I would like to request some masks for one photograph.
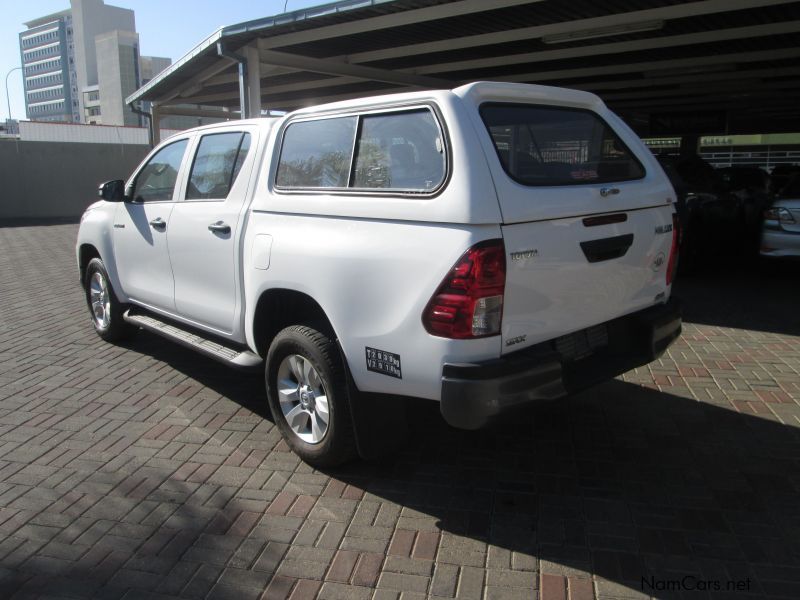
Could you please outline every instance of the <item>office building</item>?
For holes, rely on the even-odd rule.
[[[139,86],[139,38],[137,33],[115,30],[96,36],[95,41],[97,57],[98,86],[101,122],[105,124],[125,125],[140,126],[140,116],[131,111],[124,101],[126,97],[132,94]]]
[[[170,64],[170,59],[155,57],[140,57],[138,34],[135,30],[135,19],[133,10],[105,5],[103,0],[71,0],[69,9],[24,23],[28,29],[20,34],[20,50],[24,75],[27,117],[31,120],[120,125],[141,125],[141,118],[124,103],[124,99],[157,73]]]
[[[28,29],[19,34],[20,51],[24,77],[26,115],[30,120],[81,122],[81,113],[79,106],[77,76],[75,71],[73,18],[70,10],[65,10],[25,23]]]

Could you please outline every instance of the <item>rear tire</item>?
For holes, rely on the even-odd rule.
[[[84,286],[87,303],[96,333],[107,342],[116,342],[131,336],[137,329],[123,319],[124,305],[120,303],[115,294],[103,262],[100,258],[94,258],[88,263],[85,273]]]
[[[316,467],[327,467],[339,465],[353,458],[356,450],[344,366],[337,346],[331,337],[311,327],[296,325],[283,329],[274,339],[268,351],[265,370],[268,403],[275,422],[288,445],[305,462]]]

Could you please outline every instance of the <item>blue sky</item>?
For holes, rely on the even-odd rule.
[[[284,12],[284,0],[105,0],[105,3],[134,10],[142,54],[169,57],[174,61],[219,27]],[[0,77],[4,81],[9,70],[20,65],[18,33],[24,30],[24,22],[68,8],[70,0],[33,0],[28,2],[4,1],[0,23]],[[8,87],[11,106],[11,113],[14,118],[25,118],[21,71],[15,71],[8,76]],[[325,0],[288,0],[285,10],[290,11],[325,3]],[[8,114],[4,88],[1,101],[0,120],[4,120]]]

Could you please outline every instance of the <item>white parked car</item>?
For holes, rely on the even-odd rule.
[[[265,367],[268,403],[284,438],[301,458],[316,465],[341,463],[392,433],[399,396],[439,401],[444,420],[458,428],[478,428],[511,409],[539,400],[556,398],[657,358],[681,332],[680,312],[670,293],[678,243],[673,189],[657,162],[636,135],[593,94],[551,87],[480,82],[445,91],[425,91],[361,99],[300,110],[281,118],[236,121],[184,131],[158,145],[128,180],[103,183],[100,200],[83,215],[77,243],[77,259],[95,329],[106,340],[115,341],[137,328],[148,329],[237,367]]]
[[[763,257],[782,258],[800,258],[800,176],[795,175],[783,189],[778,192],[770,207],[764,213],[760,253]]]

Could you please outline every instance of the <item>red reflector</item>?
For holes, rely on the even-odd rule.
[[[465,252],[445,278],[429,302],[423,314],[423,324],[428,332],[434,335],[455,339],[466,339],[498,335],[500,330],[505,282],[505,249],[502,239],[495,239],[477,244]]]

